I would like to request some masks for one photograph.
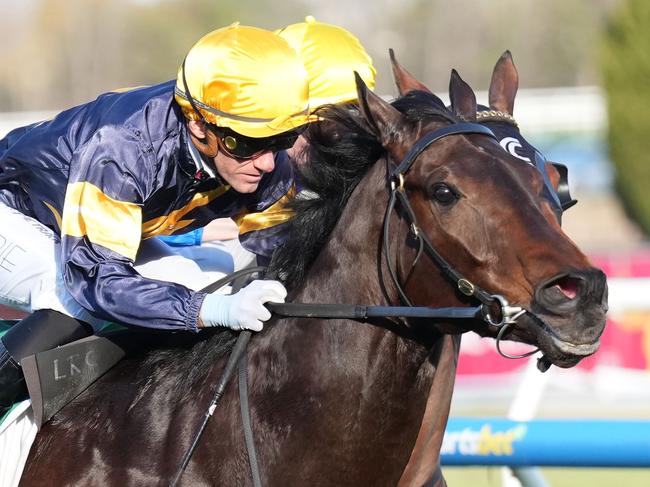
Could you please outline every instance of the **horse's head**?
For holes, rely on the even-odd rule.
[[[395,166],[393,172],[401,218],[419,233],[415,238],[406,238],[407,225],[393,226],[391,238],[397,245],[388,253],[398,271],[398,278],[409,300],[420,306],[455,306],[472,302],[472,298],[500,295],[512,306],[526,310],[504,328],[476,320],[472,329],[480,334],[511,339],[538,346],[551,363],[564,367],[572,366],[597,350],[605,322],[607,288],[604,274],[590,265],[586,257],[561,230],[543,175],[534,164],[527,164],[505,151],[494,138],[472,133],[473,123],[459,134],[438,138],[431,135],[450,125],[441,115],[445,107],[412,77],[408,81],[413,89],[390,105],[371,92],[358,79],[360,110]],[[476,120],[477,107],[474,92],[454,70],[450,82],[451,108],[457,119],[472,122]],[[434,249],[417,258],[419,244],[424,241]],[[414,146],[423,146],[422,141],[428,138],[430,142],[412,158]]]

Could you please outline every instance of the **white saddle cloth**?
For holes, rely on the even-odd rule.
[[[0,426],[0,487],[14,487],[18,486],[28,455],[38,429],[34,421],[30,400],[26,400],[15,405]]]

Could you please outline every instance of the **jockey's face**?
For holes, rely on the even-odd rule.
[[[275,168],[274,155],[271,151],[262,152],[249,159],[241,160],[228,156],[224,151],[220,150],[217,155],[213,160],[217,171],[223,180],[239,193],[251,193],[256,191],[263,175],[271,171]]]
[[[219,174],[232,188],[241,193],[250,193],[256,190],[264,174],[273,171],[275,167],[274,153],[288,149],[295,143],[299,135],[299,131],[291,131],[265,138],[254,138],[241,135],[229,129],[206,124],[196,121],[189,121],[188,126],[194,136],[202,140],[210,130],[216,138],[216,156],[209,158]]]

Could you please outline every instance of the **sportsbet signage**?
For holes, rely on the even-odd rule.
[[[517,445],[526,435],[527,426],[523,424],[515,425],[504,429],[494,430],[491,424],[478,425],[474,424],[464,426],[452,420],[453,429],[448,428],[443,440],[441,454],[452,457],[460,455],[464,457],[471,456],[484,457],[493,456],[497,457],[512,456],[515,452]]]

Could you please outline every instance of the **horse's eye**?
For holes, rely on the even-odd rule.
[[[431,192],[431,197],[436,201],[441,204],[446,205],[450,205],[454,203],[458,198],[456,192],[447,185],[442,183],[434,185]]]

